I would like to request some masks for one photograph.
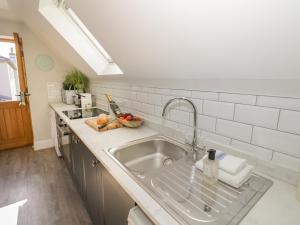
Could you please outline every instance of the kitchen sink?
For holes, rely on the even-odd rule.
[[[135,143],[128,146],[124,146],[121,148],[113,148],[109,150],[110,154],[111,154],[122,164],[130,171],[141,177],[142,175],[147,173],[160,168],[169,166],[174,162],[178,160],[187,156],[187,149],[179,146],[173,143],[162,138],[156,138]]]
[[[240,188],[237,189],[221,182],[213,185],[208,184],[204,178],[203,173],[196,168],[189,146],[181,144],[174,140],[161,136],[155,136],[105,150],[110,156],[167,211],[181,224],[187,224],[196,225],[200,224],[219,225],[237,225],[262,196],[272,185],[271,181],[254,173]],[[200,159],[204,153],[200,151]]]

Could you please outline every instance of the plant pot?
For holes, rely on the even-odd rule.
[[[64,103],[69,104],[74,104],[74,100],[73,96],[77,95],[76,94],[74,90],[62,90],[62,99]]]

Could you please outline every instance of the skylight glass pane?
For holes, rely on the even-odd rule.
[[[51,0],[40,0],[39,11],[48,21],[63,37],[73,48],[89,65],[98,75],[118,74],[122,74],[122,72],[117,65],[116,65],[108,54],[96,39],[82,22],[74,12],[72,9],[65,7],[64,1],[59,1],[58,4]]]

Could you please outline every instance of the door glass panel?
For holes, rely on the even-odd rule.
[[[19,99],[16,95],[20,93],[20,89],[18,72],[17,61],[15,43],[13,42],[5,41],[1,41],[0,39],[0,101],[16,101]]]

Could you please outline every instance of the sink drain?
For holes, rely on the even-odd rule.
[[[211,211],[211,207],[207,205],[204,205],[204,210],[203,208],[204,212],[210,212]]]
[[[163,165],[164,166],[168,166],[172,164],[173,162],[174,161],[170,158],[166,158],[165,160],[164,158]]]

